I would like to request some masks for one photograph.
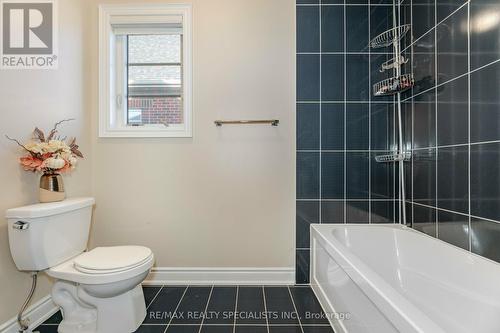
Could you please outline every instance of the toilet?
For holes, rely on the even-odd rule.
[[[148,274],[154,262],[154,255],[149,248],[141,246],[126,246],[98,247],[86,252],[91,222],[92,208],[95,202],[94,198],[73,198],[59,202],[38,204],[10,209],[6,213],[11,254],[18,269],[22,271],[42,271],[55,280],[51,293],[53,302],[62,309],[63,319],[58,328],[59,333],[125,333],[137,331],[146,316],[146,307],[141,284]]]

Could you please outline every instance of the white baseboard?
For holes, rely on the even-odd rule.
[[[295,271],[293,267],[265,268],[259,268],[255,267],[245,268],[234,267],[228,268],[210,268],[212,267],[186,268],[154,267],[146,279],[143,284],[150,285],[251,285],[281,285],[294,284],[295,278]]]
[[[29,318],[30,325],[29,326],[29,332],[44,322],[49,318],[60,309],[52,302],[50,294],[43,298],[29,307],[25,313],[24,318]],[[15,317],[0,325],[0,333],[19,333],[19,326],[17,322],[17,318]]]

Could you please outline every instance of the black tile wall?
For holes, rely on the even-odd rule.
[[[370,201],[361,201],[348,200],[346,203],[346,223],[366,223],[369,221],[369,217]]]
[[[498,112],[500,105],[500,74],[500,62],[497,62],[483,69],[475,71],[470,75],[470,103],[471,110],[470,114],[471,128],[470,138],[472,143],[500,140],[500,112]]]
[[[466,1],[464,0],[436,0],[436,6],[437,22],[442,22],[440,21],[444,20],[462,6]]]
[[[308,249],[310,241],[309,237],[310,235],[310,224],[320,222],[319,218],[320,214],[319,207],[319,201],[298,201],[296,204],[296,245],[297,249]]]
[[[413,114],[413,140],[412,147],[415,149],[432,147],[436,145],[436,99],[434,90],[430,90],[414,97],[412,101],[414,110]]]
[[[322,137],[321,145],[323,150],[343,150],[344,148],[345,108],[344,103],[336,103],[332,104],[322,104],[321,109],[321,122],[322,126],[321,131],[321,139]],[[299,109],[301,104],[297,104]]]
[[[394,188],[395,166],[391,164],[385,163],[371,163],[371,178],[370,187],[371,185],[370,194],[372,199],[390,200],[394,198]],[[381,153],[371,153],[372,161],[376,158],[374,157]]]
[[[467,28],[468,17],[467,6],[465,6],[439,24],[436,29],[437,55],[437,69],[439,74],[438,83],[442,83],[468,72],[468,37]]]
[[[347,52],[368,52],[369,36],[369,6],[347,6],[346,9],[346,31],[348,31],[348,34],[346,34],[346,44]],[[343,7],[336,7],[341,11],[343,11]]]
[[[297,131],[296,135],[297,139],[297,149],[302,150],[318,150],[320,141],[319,135],[320,133],[319,126],[320,128],[320,108],[318,103],[313,103],[309,104],[301,104],[297,105]]]
[[[373,150],[386,151],[391,149],[393,133],[390,129],[394,123],[394,105],[387,103],[372,103],[370,106],[370,127],[369,129],[371,142],[370,143],[370,149]]]
[[[368,54],[348,54],[346,57],[346,100],[351,101],[368,101],[370,96],[369,77],[367,74],[369,73],[369,65],[370,59]]]
[[[393,14],[392,5],[392,1],[390,2],[390,6],[378,5],[373,5],[375,4],[372,0],[370,8],[370,31],[369,35],[371,39],[375,37],[389,29],[392,28],[392,12]],[[369,50],[373,53],[383,53],[387,52],[387,49],[383,48]]]
[[[308,249],[297,249],[296,252],[296,274],[295,272],[296,278],[296,283],[299,284],[305,284],[309,283],[309,278],[310,250]]]
[[[393,149],[394,127],[394,106],[392,97],[376,98],[371,97],[371,84],[387,78],[387,73],[379,73],[380,65],[391,57],[391,49],[369,49],[369,40],[392,26],[392,1],[378,0],[330,0],[312,1],[297,1],[297,151],[296,160],[297,171],[296,238],[296,283],[309,283],[309,227],[311,223],[394,223],[395,216],[394,185],[394,165],[374,163],[374,157]]]
[[[438,214],[437,221],[438,219],[437,230],[438,238],[454,245],[460,247],[464,249],[469,249],[469,218],[467,215],[457,214],[442,210],[438,210]]]
[[[469,190],[467,181],[469,172],[468,163],[469,151],[468,146],[453,146],[438,149],[437,182],[437,206],[440,208],[454,211],[466,214],[468,213],[468,196]]]
[[[345,126],[346,134],[346,150],[369,150],[369,146],[370,140],[369,135],[370,119],[369,115],[370,109],[370,105],[367,103],[351,103],[346,105],[346,117],[347,117]]]
[[[419,39],[423,35],[429,32],[435,25],[435,15],[434,0],[412,0],[411,3],[412,13],[412,17],[411,17],[415,23],[412,27],[412,31],[414,39]],[[409,19],[404,23],[411,23]]]
[[[319,52],[320,48],[320,18],[318,14],[318,8],[313,6],[302,6],[297,8],[297,52]]]
[[[345,153],[341,152],[325,152],[321,153],[322,159],[321,174],[322,172],[321,185],[321,198],[328,199],[342,199],[345,195],[344,181],[345,177]]]
[[[370,153],[366,152],[348,152],[346,155],[346,191],[345,195],[346,199],[370,199],[369,191],[370,169],[369,171]]]
[[[500,25],[494,23],[498,18],[497,13],[500,12],[500,3],[495,0],[476,0],[470,3],[470,23],[471,27],[470,32],[471,69],[476,69],[497,60],[500,53]]]
[[[403,52],[411,57],[411,66],[416,80],[415,87],[404,96],[405,111],[404,115],[406,147],[414,152],[412,160],[405,168],[408,190],[409,223],[413,228],[467,250],[500,262],[500,52],[500,2],[492,0],[403,0],[404,14],[403,23],[412,24],[412,32],[408,48]]]
[[[500,244],[500,224],[496,222],[488,221],[483,220],[474,218],[471,222],[471,250],[475,253],[486,257],[495,261],[500,262],[500,247],[497,245]]]
[[[437,122],[438,146],[454,145],[459,144],[466,144],[468,141],[468,128],[469,124],[468,117],[468,79],[466,76],[445,84],[440,87],[440,91],[437,97]]]
[[[339,101],[343,102],[345,99],[345,95],[344,88],[346,84],[344,79],[345,67],[345,59],[344,55],[334,54],[321,55],[321,100],[326,102],[330,101]]]
[[[320,158],[320,154],[316,152],[298,152],[296,157],[297,161],[297,167],[296,165],[297,173],[296,179],[297,187],[297,199],[319,199],[319,188]]]
[[[297,96],[298,100],[305,101],[319,101],[320,97],[320,56],[312,54],[297,54]]]
[[[344,223],[344,215],[345,205],[343,200],[341,201],[323,201],[321,207],[321,223]]]
[[[321,52],[343,52],[344,46],[344,12],[342,6],[328,6],[321,8],[321,23],[322,21],[321,30],[322,41],[321,46]],[[315,10],[318,11],[318,7],[315,7]],[[316,51],[320,51],[319,47]],[[301,8],[299,6],[298,10]]]
[[[413,153],[413,157],[412,161],[413,167],[412,177],[413,199],[416,203],[432,206],[436,206],[436,168],[437,164],[436,149],[426,149],[422,150],[415,150]]]
[[[371,206],[371,223],[391,223],[394,221],[395,207],[395,200],[380,200],[370,202]]]
[[[414,92],[423,92],[433,87],[436,83],[436,72],[435,59],[436,55],[435,38],[435,29],[433,28],[417,40],[412,46],[413,54],[410,55],[412,63],[413,71],[415,82]]]
[[[436,237],[437,233],[437,223],[436,225],[437,210],[433,208],[417,205],[413,205],[413,228],[431,236]]]
[[[477,216],[494,220],[500,221],[500,172],[499,168],[500,162],[500,142],[488,143],[473,145],[471,147],[471,154],[470,158],[471,164],[471,214]]]

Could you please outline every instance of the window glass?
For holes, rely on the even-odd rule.
[[[129,125],[153,124],[176,125],[180,125],[184,123],[182,108],[182,101],[180,97],[129,97],[128,102],[128,121]]]
[[[181,35],[129,35],[128,41],[129,57],[129,63],[181,63]]]
[[[128,35],[128,47],[127,84],[128,94],[127,124],[132,126],[149,125],[161,125],[166,126],[183,124],[182,89],[182,70],[181,57],[182,39],[181,35]]]

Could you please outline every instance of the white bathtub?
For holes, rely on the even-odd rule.
[[[389,333],[393,332],[458,333],[500,333],[500,265],[403,226],[395,225],[336,225],[316,224],[311,226],[311,285],[327,313],[336,332],[360,332]]]

